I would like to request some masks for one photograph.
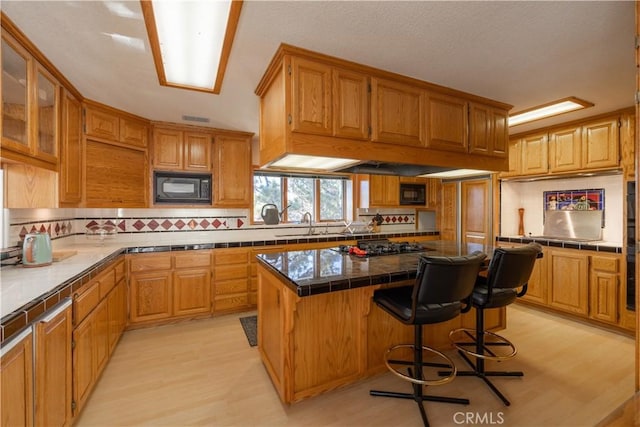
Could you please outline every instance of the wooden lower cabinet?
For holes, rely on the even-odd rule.
[[[156,272],[151,272],[131,274],[130,279],[130,319],[131,323],[168,319],[172,316],[171,271],[158,271]]]
[[[214,313],[220,313],[246,310],[250,307],[249,296],[251,281],[251,260],[252,250],[245,248],[234,248],[230,249],[214,249]]]
[[[211,250],[195,250],[176,253],[153,253],[128,255],[130,296],[130,323],[134,325],[139,324],[156,323],[178,318],[182,318],[211,313]]]
[[[73,334],[73,340],[74,344],[73,353],[73,395],[75,410],[76,414],[80,412],[91,392],[96,379],[96,373],[97,359],[95,347],[95,343],[97,339],[96,334],[95,320],[91,317],[86,319],[75,328]]]
[[[518,300],[568,313],[592,320],[627,329],[634,329],[634,325],[625,318],[623,311],[626,290],[621,286],[624,266],[622,255],[572,249],[544,247],[543,258],[537,260],[528,284],[527,293]],[[515,247],[521,244],[499,242],[499,247]]]
[[[72,416],[72,351],[71,347],[72,331],[72,310],[70,302],[63,302],[61,306],[35,323],[35,348],[34,352],[35,380],[35,412],[34,421],[36,426],[65,426],[70,425]]]
[[[571,313],[580,315],[587,316],[588,312],[588,276],[589,254],[582,251],[550,249],[547,253],[549,269],[548,273],[549,295],[549,305],[554,308]]]
[[[589,317],[593,319],[613,324],[617,324],[619,319],[619,308],[618,304],[620,288],[619,283],[620,282],[619,269],[620,259],[615,256],[605,256],[599,255],[591,257],[591,261],[589,275]]]
[[[111,265],[105,268],[99,275],[80,290],[74,297],[74,318],[72,363],[73,381],[73,417],[77,416],[84,406],[100,375],[106,366],[115,347],[127,324],[127,314],[126,281],[124,275],[124,259],[120,258]]]
[[[267,371],[282,401],[288,403],[299,401],[351,383],[366,377],[386,370],[383,357],[386,350],[396,344],[413,342],[414,332],[413,326],[403,324],[375,305],[371,299],[378,285],[320,294],[307,297],[299,297],[272,271],[258,263],[257,274],[259,283],[258,298],[258,339],[260,355]],[[464,321],[462,315],[446,323],[424,326],[424,344],[449,350],[452,346],[448,339],[449,331],[460,326],[475,327],[473,313]],[[494,329],[505,328],[504,308],[487,315],[487,323]],[[403,282],[410,285],[413,281]]]
[[[0,426],[5,427],[22,426],[29,427],[33,426],[33,337],[32,328],[29,329],[15,337],[0,350]]]
[[[539,304],[548,304],[547,279],[547,249],[543,247],[543,257],[536,260],[534,267],[527,285],[527,292],[520,298],[522,300]],[[522,244],[504,243],[500,241],[497,246],[507,248],[522,246]]]

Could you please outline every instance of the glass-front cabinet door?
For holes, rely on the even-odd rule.
[[[39,66],[37,66],[36,79],[36,112],[37,134],[36,156],[46,160],[55,161],[57,157],[57,141],[58,129],[57,123],[58,111],[58,86],[54,78],[47,72]]]
[[[29,78],[29,71],[31,59],[26,51],[7,35],[3,35],[1,44],[2,71],[2,146],[26,154],[30,153],[29,134],[29,115],[28,88],[30,83]]]
[[[28,163],[32,158],[35,165],[51,168],[57,168],[59,129],[59,98],[60,86],[57,80],[20,44],[10,34],[2,33],[0,54],[2,64],[1,85],[2,108],[1,117],[2,151],[6,150],[4,157]],[[49,166],[43,165],[45,161]]]

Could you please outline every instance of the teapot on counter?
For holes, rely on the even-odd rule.
[[[277,205],[273,204],[264,204],[261,211],[261,216],[266,226],[267,225],[275,225],[279,224],[282,214],[292,205],[289,205],[284,209],[282,211],[278,211]]]
[[[49,265],[52,263],[52,246],[50,237],[48,233],[38,232],[36,233],[30,233],[25,235],[23,246],[23,254],[22,263],[24,267],[35,267]]]

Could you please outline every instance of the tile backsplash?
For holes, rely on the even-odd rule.
[[[26,234],[39,231],[49,233],[53,241],[76,235],[92,234],[99,227],[108,226],[109,231],[114,229],[115,233],[133,235],[144,233],[148,235],[169,236],[169,233],[222,231],[250,231],[260,229],[268,231],[271,227],[260,224],[250,225],[249,209],[5,209],[4,219],[7,223],[3,228],[2,249],[18,245]],[[358,209],[358,220],[367,223],[379,212],[383,217],[382,230],[389,232],[414,231],[416,222],[415,209],[380,209]],[[331,223],[332,231],[340,231],[344,228],[341,223]]]

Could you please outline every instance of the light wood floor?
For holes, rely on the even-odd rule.
[[[416,403],[412,401],[368,396],[371,388],[410,392],[410,386],[388,372],[322,396],[315,397],[288,407],[281,404],[261,363],[257,348],[249,347],[238,319],[247,313],[126,332],[82,414],[76,421],[75,426],[330,426],[422,426]],[[465,406],[427,402],[425,406],[432,426],[463,426],[465,413],[470,413],[475,425],[483,425],[576,427],[595,426],[634,395],[634,340],[630,338],[517,305],[508,307],[508,328],[502,333],[519,347],[516,357],[500,364],[499,369],[524,370],[524,378],[499,378],[494,381],[513,403],[505,408],[480,379],[459,377],[447,385],[427,388],[428,393],[469,398],[472,404]],[[450,352],[454,360],[462,362],[454,352]]]

